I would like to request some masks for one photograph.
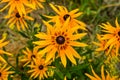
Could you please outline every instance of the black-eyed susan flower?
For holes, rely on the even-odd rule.
[[[109,47],[105,49],[105,46],[107,42],[107,40],[103,40],[101,35],[97,34],[97,38],[99,42],[93,42],[93,44],[94,44],[99,47],[95,50],[98,51],[104,51],[107,57],[108,56],[112,56],[110,57],[116,56],[115,50],[114,49],[110,50]]]
[[[107,40],[105,47],[106,50],[109,46],[109,50],[112,51],[110,50],[115,49],[116,55],[117,56],[118,56],[120,45],[120,25],[118,23],[117,18],[115,22],[116,26],[117,27],[113,27],[108,21],[106,24],[104,23],[100,26],[105,30],[101,30],[106,33],[102,36],[103,41],[104,40]]]
[[[25,6],[27,6],[34,9],[34,6],[27,1],[29,0],[1,0],[0,3],[0,4],[5,3],[7,3],[0,11],[2,11],[9,7],[8,15],[9,14],[10,15],[13,11],[14,13],[14,11],[16,8],[20,16],[24,15],[22,14],[26,15]]]
[[[12,67],[9,66],[8,68],[6,64],[3,65],[5,66],[0,67],[0,80],[8,80],[8,76],[13,73],[14,73],[14,71],[10,71],[8,70]]]
[[[33,20],[33,18],[29,16],[25,15],[22,15],[22,17],[16,9],[11,15],[8,15],[4,17],[9,19],[7,23],[8,24],[10,28],[14,27],[14,24],[16,26],[18,30],[22,30],[20,29],[25,30],[25,28],[28,28],[28,26],[26,22],[26,20]],[[27,9],[26,12],[27,14],[31,12],[32,10],[31,9]]]
[[[42,4],[41,3],[46,1],[44,0],[30,0],[31,4],[34,4],[32,5],[36,8],[44,8]]]
[[[38,49],[41,47],[37,46],[39,47],[34,47],[32,52],[29,48],[25,48],[27,49],[22,51],[24,55],[23,58],[21,58],[22,63],[23,62],[27,62],[23,65],[25,66],[32,62],[33,62],[33,58],[40,58],[40,55],[38,53]]]
[[[71,18],[68,18],[66,22],[65,22],[63,26],[61,26],[57,24],[54,27],[52,26],[48,23],[44,21],[44,23],[47,27],[47,33],[45,33],[41,32],[35,35],[37,37],[41,39],[38,41],[32,42],[35,44],[40,46],[44,46],[45,48],[39,52],[39,54],[44,55],[46,53],[47,53],[46,57],[46,61],[49,61],[52,57],[53,59],[57,51],[59,57],[61,58],[62,63],[64,66],[65,68],[66,66],[66,62],[67,64],[66,56],[72,63],[76,64],[76,61],[74,57],[79,58],[80,58],[80,55],[74,50],[72,46],[81,47],[83,47],[88,46],[84,43],[83,43],[76,41],[75,40],[79,39],[86,35],[86,33],[80,33],[74,34],[74,32],[80,27],[78,26],[70,28],[68,28],[69,19]]]
[[[69,25],[71,27],[75,27],[73,26],[79,25],[80,27],[80,29],[87,30],[85,28],[86,24],[85,23],[81,21],[76,19],[76,18],[80,16],[83,12],[79,12],[78,13],[79,9],[75,9],[71,11],[68,11],[67,8],[66,8],[63,6],[55,6],[52,4],[50,4],[51,8],[58,14],[54,16],[45,16],[51,19],[49,22],[56,22],[54,23],[60,22],[59,26],[61,24],[65,24],[63,23],[67,20],[68,16],[70,18]]]
[[[8,44],[9,42],[10,41],[5,41],[7,35],[5,34],[4,33],[2,39],[0,39],[0,55],[4,54],[10,55],[11,57],[12,53],[11,55],[10,53],[3,50],[2,48]],[[0,56],[0,60],[4,62],[6,62],[1,56]]]
[[[106,76],[104,73],[104,66],[102,66],[101,69],[101,77],[98,76],[94,71],[92,67],[90,68],[92,68],[92,72],[94,76],[89,75],[91,74],[85,73],[86,77],[87,76],[92,80],[116,80],[116,77],[114,76],[110,76],[110,75],[106,70],[107,74]]]
[[[48,69],[50,66],[48,65],[52,62],[45,62],[45,59],[40,58],[42,59],[38,58],[40,59],[35,59],[34,57],[33,61],[34,59],[34,63],[28,66],[32,67],[30,68],[32,69],[28,71],[28,73],[32,73],[30,77],[31,78],[37,78],[38,76],[39,80],[40,80],[48,77],[47,73]]]

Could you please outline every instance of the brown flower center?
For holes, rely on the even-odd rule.
[[[120,30],[118,33],[118,36],[120,36]]]
[[[63,17],[64,20],[67,20],[68,16],[69,17],[71,16],[69,14],[65,14]]]
[[[42,65],[40,65],[39,68],[41,70],[45,67]]]
[[[15,15],[18,19],[19,18],[21,17],[19,13],[15,13],[17,14]]]
[[[56,39],[56,42],[59,44],[64,44],[65,40],[66,39],[62,36],[58,36]]]
[[[31,59],[37,57],[35,55],[31,55]]]
[[[0,71],[0,76],[1,78],[2,74]]]

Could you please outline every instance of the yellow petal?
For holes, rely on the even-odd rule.
[[[74,18],[78,17],[82,14],[84,13],[82,12],[80,12],[73,15]]]
[[[99,76],[95,73],[91,65],[93,75],[95,76],[97,80],[101,80]]]
[[[43,40],[39,41],[36,41],[32,43],[39,45],[43,45],[47,46],[47,45],[51,44],[51,41],[47,40]]]
[[[115,23],[117,28],[119,28],[120,26],[118,23],[118,19],[116,17]]]
[[[21,19],[19,20],[23,30],[25,30],[25,28],[24,24]]]
[[[86,73],[84,74],[87,76],[92,80],[99,80],[94,77]]]
[[[116,40],[116,36],[114,37],[109,40],[108,41],[105,46],[105,49],[110,45],[114,43]]]
[[[2,50],[0,50],[0,54],[6,54],[12,56],[12,54],[4,51]]]
[[[7,63],[5,59],[1,56],[0,57],[0,61],[1,61],[5,63]]]
[[[6,6],[1,9],[0,12],[1,12],[7,8],[7,7],[11,5],[11,2],[9,2]]]
[[[52,45],[50,45],[48,46],[42,50],[37,53],[40,54],[43,56],[45,55],[45,53],[50,51],[54,46]]]
[[[81,58],[81,56],[76,52],[78,51],[76,51],[70,46],[68,46],[68,48],[73,55],[74,56],[77,58]]]
[[[69,45],[70,44],[72,46],[83,47],[87,46],[87,44],[75,41],[70,41]]]
[[[76,65],[76,60],[74,58],[72,53],[70,53],[72,52],[68,50],[70,49],[65,49],[65,53],[68,58],[72,63]]]
[[[60,13],[54,5],[50,3],[51,4],[49,4],[54,11],[58,14],[60,15]]]
[[[80,39],[87,34],[85,33],[80,33],[82,34],[77,34],[70,36],[71,40],[75,40]]]
[[[68,26],[69,20],[70,22],[70,17],[68,17],[66,21],[65,21],[63,25],[62,30],[65,31],[71,27]]]
[[[50,39],[50,35],[49,37],[46,33],[41,32],[35,35],[37,38],[44,39]]]
[[[9,8],[8,14],[11,14],[15,9],[15,4],[11,4],[13,5],[10,5],[10,10]]]
[[[46,56],[46,60],[45,63],[49,61],[50,59],[54,57],[57,50],[58,49],[54,48],[49,52],[48,52]]]
[[[104,66],[101,67],[101,72],[102,80],[105,80],[104,70]]]
[[[29,20],[34,20],[34,18],[27,16],[24,17]]]
[[[37,2],[38,6],[43,9],[44,9],[43,5],[41,3]]]
[[[67,62],[66,59],[65,53],[61,50],[60,49],[59,55],[61,59],[61,61],[64,67],[66,67]]]
[[[75,9],[70,12],[68,13],[72,15],[79,11],[79,9]]]

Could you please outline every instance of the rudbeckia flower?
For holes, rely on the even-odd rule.
[[[5,3],[7,3],[0,11],[2,11],[9,7],[8,15],[9,14],[10,15],[16,8],[20,16],[24,15],[22,14],[26,15],[25,6],[29,7],[34,9],[34,6],[27,1],[29,0],[2,0],[1,2],[0,0],[0,4]]]
[[[32,62],[33,62],[33,58],[40,58],[40,55],[38,53],[38,49],[41,47],[37,46],[39,47],[34,47],[32,52],[29,48],[25,48],[27,49],[22,51],[24,55],[23,58],[21,58],[22,63],[23,62],[27,62],[23,65],[25,66]]]
[[[44,0],[30,0],[31,4],[34,4],[32,5],[36,8],[44,8],[42,4],[41,3],[46,1]]]
[[[106,40],[103,40],[101,35],[97,34],[97,38],[99,42],[93,42],[93,44],[94,44],[99,47],[95,50],[98,51],[104,51],[107,57],[108,56],[112,56],[110,57],[116,56],[115,50],[114,49],[110,50],[109,47],[105,49],[105,46],[107,42]]]
[[[44,46],[45,48],[39,52],[39,54],[44,55],[46,53],[47,53],[46,57],[46,61],[49,61],[52,57],[53,59],[57,51],[59,57],[61,58],[62,63],[64,66],[65,68],[66,66],[66,62],[67,64],[66,56],[72,63],[76,64],[76,61],[74,57],[79,58],[80,58],[80,55],[76,52],[72,46],[81,47],[83,47],[88,46],[84,43],[80,43],[82,42],[76,41],[76,40],[81,38],[87,34],[85,33],[78,33],[74,34],[74,32],[80,27],[78,26],[70,28],[68,28],[69,19],[71,18],[68,18],[64,24],[62,25],[64,26],[61,26],[57,24],[55,26],[51,26],[49,23],[44,21],[44,23],[47,27],[47,33],[40,32],[34,36],[38,37],[36,38],[40,38],[40,40],[38,41],[32,42],[35,44],[40,46]]]
[[[63,6],[55,6],[52,4],[50,4],[51,8],[58,14],[54,16],[45,16],[47,17],[51,19],[51,20],[48,21],[50,22],[54,22],[55,23],[60,22],[59,26],[61,23],[61,25],[65,23],[64,22],[68,19],[66,18],[70,18],[69,25],[71,27],[75,27],[73,26],[79,25],[80,27],[80,29],[86,30],[85,26],[86,28],[86,24],[85,23],[81,21],[76,19],[78,17],[82,14],[82,12],[78,12],[79,10],[80,9],[75,9],[71,11],[68,11],[67,8],[66,8]]]
[[[6,63],[4,66],[0,67],[0,80],[8,80],[8,76],[13,73],[14,73],[14,71],[10,71],[8,70],[12,67],[8,66],[10,67],[7,67]]]
[[[43,77],[47,78],[48,76],[46,72],[49,70],[47,69],[51,66],[47,66],[52,62],[46,62],[45,64],[45,60],[41,58],[42,59],[35,59],[34,57],[33,61],[34,59],[34,64],[29,65],[30,68],[31,66],[31,70],[28,71],[28,73],[32,73],[31,74],[30,78],[37,78],[38,76],[39,80],[41,80],[45,78]]]
[[[106,70],[107,74],[106,76],[104,73],[104,66],[102,66],[101,69],[101,77],[98,76],[94,71],[92,67],[90,68],[92,68],[92,72],[94,76],[89,75],[91,74],[86,73],[84,74],[90,78],[90,80],[116,80],[116,77],[114,76],[110,76],[110,75]]]
[[[10,28],[14,27],[14,23],[19,31],[20,30],[22,30],[20,29],[25,30],[25,28],[28,28],[28,26],[25,20],[35,20],[31,17],[26,15],[22,15],[22,17],[16,9],[11,15],[8,15],[4,17],[8,19],[9,19],[7,23],[7,26],[8,24]],[[26,14],[30,13],[32,10],[31,9],[27,9],[26,12]]]
[[[110,52],[113,48],[114,50],[115,48],[116,56],[118,56],[119,51],[118,53],[120,46],[120,25],[118,23],[117,18],[115,22],[116,26],[117,27],[112,26],[108,21],[106,24],[104,23],[100,26],[105,30],[102,30],[105,34],[102,35],[102,40],[107,40],[105,47],[106,50],[109,46],[109,48]]]

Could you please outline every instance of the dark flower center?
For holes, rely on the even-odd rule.
[[[45,67],[42,65],[40,65],[39,68],[41,70]]]
[[[15,13],[17,14],[15,15],[18,19],[19,18],[21,17],[19,13]]]
[[[64,44],[65,40],[66,39],[62,36],[58,36],[56,39],[56,42],[59,44]]]
[[[68,16],[69,18],[70,16],[71,15],[67,14],[62,17],[64,18],[62,19],[67,20]]]
[[[118,33],[118,36],[120,36],[120,30]]]
[[[1,78],[2,74],[0,71],[0,76]]]
[[[35,55],[31,55],[31,58],[35,58],[36,56]]]

